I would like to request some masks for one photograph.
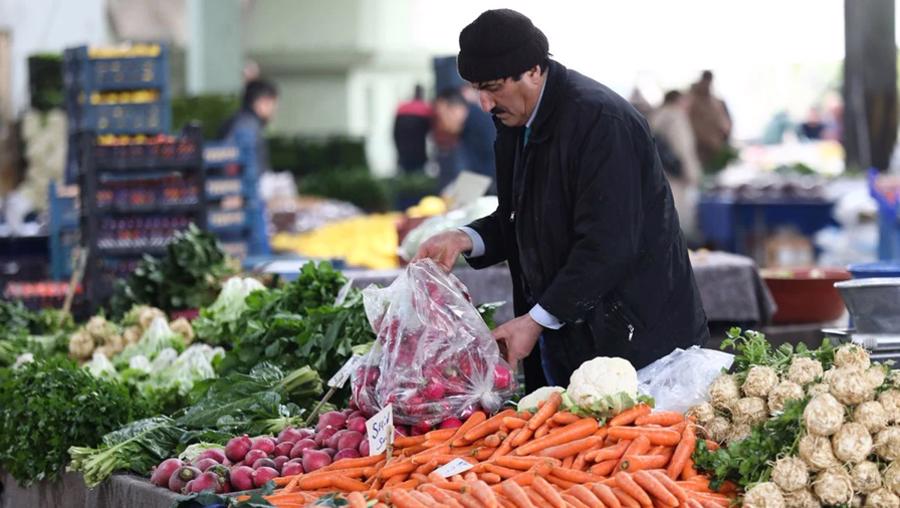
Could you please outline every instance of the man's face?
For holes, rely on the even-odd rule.
[[[536,104],[543,82],[539,67],[535,65],[534,69],[524,72],[518,81],[510,77],[486,82],[472,83],[473,87],[479,92],[479,99],[482,110],[495,116],[505,125],[509,127],[520,127],[526,124]]]
[[[266,122],[271,121],[277,108],[277,97],[263,96],[258,98],[254,103],[254,113]]]

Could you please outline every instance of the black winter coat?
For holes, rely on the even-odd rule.
[[[606,87],[552,60],[543,94],[527,143],[523,148],[524,127],[510,128],[495,120],[498,132],[495,147],[499,207],[494,213],[469,225],[485,240],[485,254],[468,261],[476,269],[507,261],[513,279],[515,314],[524,315],[536,303],[566,324],[559,330],[545,330],[543,337],[543,362],[555,383],[566,387],[571,372],[583,362],[597,356],[618,356],[630,360],[638,369],[676,349],[703,343],[709,336],[706,319],[667,181],[647,122],[628,102]],[[526,381],[529,390],[546,384],[537,351],[525,361]]]

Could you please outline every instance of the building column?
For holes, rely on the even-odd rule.
[[[240,0],[188,0],[187,75],[187,89],[189,94],[193,95],[205,93],[239,93],[242,86],[243,53],[242,40],[242,26]]]

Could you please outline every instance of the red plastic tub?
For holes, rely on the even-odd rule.
[[[794,268],[790,269],[765,269],[760,272],[773,297],[778,308],[772,319],[775,324],[802,323],[813,323],[833,321],[841,317],[845,310],[845,304],[833,283],[850,279],[851,275],[847,270],[839,268]]]

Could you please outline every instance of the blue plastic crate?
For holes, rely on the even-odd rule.
[[[70,89],[79,89],[85,91],[105,91],[147,88],[167,88],[169,81],[169,50],[165,44],[160,44],[160,54],[154,57],[148,56],[105,58],[91,58],[88,54],[88,46],[67,49],[64,54],[64,63],[63,70],[65,86]]]
[[[144,134],[165,133],[170,130],[171,122],[171,108],[168,100],[162,100],[155,102],[147,103],[86,105],[69,114],[69,132],[80,131],[93,131],[99,134]]]
[[[226,142],[208,142],[204,144],[204,162],[207,168],[219,168],[231,164],[244,164],[244,159],[240,147],[234,143]]]

